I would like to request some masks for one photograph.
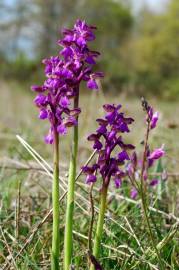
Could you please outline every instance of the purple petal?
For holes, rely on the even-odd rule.
[[[97,179],[95,175],[91,174],[89,174],[88,176],[87,174],[86,180],[86,184],[88,184],[96,182]]]
[[[94,79],[99,78],[103,78],[104,77],[104,73],[102,72],[96,72],[91,75]]]
[[[104,134],[107,132],[106,126],[102,125],[96,130],[97,133]]]
[[[85,166],[83,166],[82,169],[83,173],[88,174],[93,174],[95,170],[93,167]]]
[[[70,47],[66,47],[59,53],[62,55],[67,59],[67,58],[72,56],[73,54],[73,52],[71,48]]]
[[[134,151],[131,156],[131,161],[134,168],[138,167],[137,166],[137,162],[138,160],[136,152]]]
[[[31,90],[37,92],[43,92],[47,89],[45,87],[36,85],[32,85],[34,86],[31,86]]]
[[[95,80],[94,79],[90,79],[89,81],[88,79],[87,86],[89,89],[96,89],[97,91],[98,87],[98,86]]]
[[[117,131],[113,130],[108,134],[108,139],[109,141],[114,139],[116,136],[116,132]]]
[[[154,129],[156,127],[159,117],[159,113],[157,112],[156,111],[153,115],[151,122],[151,129]]]
[[[129,163],[126,168],[127,175],[128,174],[130,175],[128,176],[133,176],[134,172],[134,167],[132,163]]]
[[[92,64],[90,65],[95,64],[96,64],[96,63],[93,57],[92,56],[88,56],[85,61],[89,64]]]
[[[160,149],[155,149],[150,155],[148,158],[149,160],[152,159],[150,160],[155,160],[159,159],[163,156],[165,155],[165,150],[164,152],[163,148],[158,148]]]
[[[39,118],[43,120],[46,119],[47,119],[48,115],[48,113],[46,109],[41,109],[39,114]]]
[[[110,104],[104,104],[103,107],[106,112],[113,112],[115,110],[115,106]]]
[[[66,127],[63,123],[57,127],[57,132],[62,135],[66,135],[67,133],[67,128]]]
[[[53,136],[53,134],[51,132],[46,136],[45,137],[45,142],[48,144],[53,144],[53,139],[54,141]]]
[[[36,96],[34,100],[34,103],[38,106],[45,106],[46,104],[47,97],[45,95],[41,94],[40,94]]]
[[[65,96],[63,97],[61,97],[60,102],[61,107],[66,108],[70,105],[70,103],[69,99]]]
[[[103,146],[101,142],[98,140],[96,140],[93,146],[94,149],[101,150]]]
[[[68,127],[76,126],[78,123],[76,118],[72,116],[68,117],[65,121],[65,126]]]
[[[124,133],[125,132],[129,132],[129,129],[126,123],[124,122],[119,125],[119,130]]]
[[[134,199],[137,197],[138,193],[136,189],[134,188],[132,188],[130,195],[131,198]]]
[[[77,40],[77,43],[78,45],[84,47],[82,46],[86,45],[86,41],[83,37],[79,37]]]
[[[89,141],[95,141],[99,139],[99,136],[96,134],[92,134],[88,136],[87,139]]]
[[[116,188],[120,188],[122,183],[122,182],[120,178],[115,178],[114,182],[115,180],[115,184]]]
[[[74,117],[79,115],[81,113],[81,109],[80,108],[77,108],[70,110],[70,115]]]
[[[150,120],[152,120],[153,114],[153,109],[154,108],[150,107],[148,109],[148,115]]]
[[[143,174],[143,178],[145,182],[148,178],[148,175],[147,170],[144,170]]]
[[[122,152],[118,154],[118,161],[120,162],[124,162],[126,160],[130,160],[128,153],[124,150]]]
[[[158,179],[152,179],[150,183],[150,186],[156,186],[158,183],[159,182]]]
[[[96,121],[100,124],[98,125],[103,125],[107,126],[108,124],[107,120],[100,118],[96,119]]]

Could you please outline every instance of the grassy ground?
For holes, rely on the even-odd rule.
[[[52,158],[51,147],[43,143],[43,136],[47,133],[48,123],[37,120],[37,110],[32,103],[33,95],[30,90],[14,82],[6,83],[2,82],[0,90],[1,95],[0,102],[0,205],[0,264],[3,269],[49,269],[49,258],[51,242],[51,214],[44,220],[51,206],[51,178],[25,148],[20,144],[15,135],[19,133],[50,165]],[[179,269],[179,259],[178,234],[177,230],[179,209],[178,183],[179,173],[178,167],[179,153],[179,141],[177,140],[179,132],[179,109],[177,102],[169,103],[152,98],[150,102],[160,113],[161,117],[159,126],[151,139],[152,146],[159,146],[164,143],[167,153],[163,165],[167,170],[169,176],[162,186],[162,193],[157,189],[151,191],[152,196],[150,213],[152,218],[152,227],[163,259],[164,269]],[[133,269],[137,270],[158,269],[158,263],[155,253],[152,249],[141,210],[140,201],[132,201],[128,196],[128,188],[124,186],[122,190],[115,190],[111,187],[109,199],[109,207],[106,219],[105,231],[103,239],[101,262],[105,270],[112,269],[119,269],[126,270]],[[143,139],[144,129],[144,114],[141,108],[139,99],[132,99],[124,96],[91,92],[84,90],[81,94],[82,113],[80,120],[79,170],[91,154],[90,144],[86,140],[86,136],[96,128],[95,119],[103,115],[102,104],[111,102],[123,104],[124,111],[136,119],[132,129],[133,133],[127,139],[141,148],[140,143]],[[87,239],[90,207],[88,197],[88,188],[84,183],[84,177],[80,176],[77,187],[76,196],[76,208],[74,224],[74,256],[73,263],[77,269],[87,269]],[[66,178],[69,156],[71,133],[66,138],[62,138],[60,142],[61,164],[60,174],[63,180],[61,184],[61,195],[66,190]],[[65,204],[65,198],[61,203],[61,225],[60,229],[62,234],[64,229],[63,221]],[[98,190],[94,194],[97,206],[98,198]],[[164,238],[170,236],[168,241]],[[161,241],[165,239],[165,244]]]

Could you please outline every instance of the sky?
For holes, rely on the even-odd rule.
[[[140,5],[146,4],[151,8],[154,10],[157,10],[158,11],[162,9],[165,4],[168,0],[132,0],[135,10],[137,10],[142,6]]]
[[[162,9],[163,5],[169,0],[132,0],[133,4],[134,4],[135,8],[136,9],[140,8],[141,5],[145,3],[147,3],[151,8],[155,10],[159,10]],[[11,4],[15,2],[17,0],[6,0],[6,3]]]

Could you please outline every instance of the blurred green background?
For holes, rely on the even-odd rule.
[[[59,48],[56,41],[60,36],[60,28],[72,26],[77,17],[85,20],[90,24],[97,25],[98,29],[96,33],[96,42],[92,46],[101,52],[101,57],[99,61],[99,68],[105,72],[106,76],[103,85],[104,90],[112,93],[121,92],[127,95],[147,95],[154,94],[166,99],[176,99],[179,95],[179,22],[178,18],[179,10],[179,0],[173,0],[89,0],[4,0],[0,0],[0,58],[1,62],[0,69],[0,76],[5,80],[15,79],[22,83],[39,81],[43,79],[43,75],[41,62],[42,58],[58,53]]]

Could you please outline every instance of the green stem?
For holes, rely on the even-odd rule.
[[[73,230],[73,223],[74,203],[75,188],[76,168],[76,164],[78,148],[78,125],[76,125],[75,127],[74,125],[73,135],[73,139],[72,152],[70,162],[69,170],[68,187],[67,199],[66,218],[65,228],[64,247],[64,270],[69,270],[70,268],[71,263],[72,259],[73,241],[73,236],[72,238]],[[79,99],[79,95],[77,95],[74,100],[74,108],[77,108],[78,106]]]
[[[142,203],[143,210],[144,212],[144,216],[148,230],[149,235],[151,240],[152,245],[155,251],[159,262],[160,268],[162,270],[164,269],[163,266],[162,260],[161,259],[160,254],[156,245],[155,240],[150,223],[150,220],[148,214],[148,206],[146,200],[147,195],[146,188],[146,183],[144,182],[144,178],[143,176],[146,164],[147,152],[147,146],[149,137],[150,127],[150,121],[148,121],[147,128],[147,130],[145,138],[144,149],[142,165],[141,174],[141,186],[140,191]]]
[[[92,234],[93,230],[94,216],[94,205],[92,193],[93,189],[93,184],[95,183],[92,183],[90,189],[90,196],[91,212],[91,217],[89,229],[88,236],[88,250],[91,254],[92,252]]]
[[[163,266],[162,260],[161,260],[159,252],[157,247],[155,241],[152,231],[148,214],[148,208],[146,204],[146,200],[145,200],[143,191],[141,191],[142,206],[143,208],[145,220],[148,228],[148,230],[152,244],[153,247],[155,251],[159,261],[160,267],[161,270],[164,269]]]
[[[97,227],[95,237],[93,251],[93,255],[94,255],[96,259],[98,259],[100,250],[101,241],[103,230],[104,220],[106,208],[107,197],[107,193],[108,187],[104,186],[101,192],[100,202],[100,206],[98,218]],[[94,265],[91,264],[90,269],[91,270],[95,270]]]
[[[55,129],[54,134],[54,162],[53,181],[52,193],[53,209],[53,226],[52,241],[52,245],[51,264],[51,269],[54,270],[58,270],[59,268],[59,247],[60,243],[59,230],[59,137],[57,132]]]

